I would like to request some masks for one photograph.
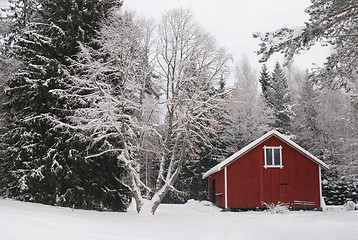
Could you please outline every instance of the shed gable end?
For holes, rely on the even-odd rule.
[[[203,179],[209,176],[214,173],[219,171],[233,162],[237,160],[248,152],[255,148],[259,145],[272,137],[275,137],[281,141],[289,145],[304,155],[309,159],[319,165],[320,165],[323,170],[325,170],[329,169],[328,165],[327,165],[323,162],[301,147],[283,135],[278,132],[274,130],[272,130],[243,148],[231,156],[209,170],[203,175]],[[272,146],[274,145],[267,144],[267,146]],[[281,165],[283,165],[282,162],[281,160]]]

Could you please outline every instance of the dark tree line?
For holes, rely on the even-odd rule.
[[[54,128],[45,115],[51,115],[65,121],[66,116],[75,108],[80,107],[81,103],[72,103],[53,94],[53,89],[65,89],[69,80],[66,72],[72,71],[71,59],[75,59],[79,49],[79,43],[90,43],[95,36],[101,23],[112,7],[122,3],[113,1],[33,1],[21,0],[12,2],[8,20],[9,30],[5,35],[6,45],[3,54],[9,59],[13,59],[19,61],[21,65],[17,71],[12,74],[6,82],[7,88],[6,94],[7,100],[4,106],[6,110],[6,133],[2,139],[5,146],[2,173],[2,192],[8,196],[16,199],[65,206],[74,206],[79,208],[121,210],[125,209],[128,202],[128,191],[119,180],[123,175],[123,170],[114,167],[116,163],[116,159],[110,156],[101,157],[98,161],[84,161],[87,138],[77,138],[75,132],[65,132],[58,128]]]

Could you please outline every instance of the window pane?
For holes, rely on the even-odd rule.
[[[280,158],[280,149],[274,149],[274,164],[275,166],[279,166],[281,165]]]
[[[272,149],[266,149],[266,164],[268,165],[272,165]]]

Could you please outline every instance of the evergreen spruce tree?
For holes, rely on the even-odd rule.
[[[231,154],[232,153],[227,151],[228,145],[232,144],[231,143],[228,139],[226,134],[227,128],[228,130],[231,126],[232,122],[230,118],[230,114],[232,114],[229,109],[223,108],[222,111],[216,113],[216,118],[219,124],[219,129],[216,137],[214,147],[215,145],[215,151],[212,157],[216,161],[213,163],[218,163],[226,158],[231,155]],[[228,100],[230,96],[225,79],[221,78],[219,84],[219,88],[217,91],[218,93],[221,97],[225,105],[228,104]],[[216,164],[212,165],[215,166]]]
[[[63,206],[75,206],[79,208],[121,210],[125,209],[127,202],[126,188],[119,182],[124,172],[118,168],[116,158],[103,156],[101,161],[85,161],[84,157],[88,139],[74,132],[52,127],[49,117],[64,121],[74,108],[80,107],[82,103],[71,103],[53,93],[54,89],[64,89],[68,81],[66,72],[71,72],[71,58],[75,56],[78,51],[78,42],[90,43],[99,27],[100,22],[114,5],[119,4],[114,1],[82,0],[68,1],[62,0],[36,2],[42,7],[36,9],[24,26],[17,26],[20,30],[19,37],[15,45],[16,57],[21,60],[24,66],[8,83],[9,87],[8,93],[9,99],[7,106],[9,117],[8,131],[5,140],[8,147],[5,162],[7,167],[3,169],[7,176],[4,180],[6,185],[5,190],[9,196],[19,200],[30,201]],[[15,6],[21,6],[17,10],[23,14],[21,7],[25,1],[15,1]],[[14,16],[20,18],[21,13]]]
[[[265,99],[267,98],[267,94],[268,90],[271,86],[271,77],[268,71],[266,64],[263,64],[261,69],[259,81],[261,85],[262,92]]]
[[[333,165],[330,170],[324,173],[322,177],[322,194],[324,198],[327,205],[343,205],[346,200],[352,200],[357,203],[358,197],[358,186],[354,182],[345,177],[341,177],[338,169]]]
[[[320,159],[323,155],[324,139],[323,132],[319,125],[319,120],[318,109],[320,105],[319,99],[318,95],[313,88],[313,84],[309,80],[307,76],[304,82],[300,91],[298,102],[296,104],[295,112],[296,116],[293,122],[293,132],[296,137],[295,142],[296,142],[305,149]]]
[[[262,97],[258,91],[258,84],[261,83],[261,88],[268,89],[271,85],[271,78],[265,65],[263,67],[259,79],[245,57],[235,68],[235,83],[227,100],[227,110],[228,114],[223,132],[221,134],[221,138],[224,143],[224,150],[227,158],[266,132],[270,130],[269,125],[272,121],[272,111],[266,105]]]
[[[292,121],[293,113],[291,109],[291,100],[286,77],[279,63],[277,62],[274,69],[269,83],[266,78],[263,77],[265,72],[263,68],[260,80],[262,87],[264,97],[267,104],[273,110],[274,118],[274,122],[271,127],[273,128],[281,132],[281,133],[290,135],[292,130]]]

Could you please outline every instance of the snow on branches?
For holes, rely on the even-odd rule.
[[[319,42],[324,46],[329,46],[332,50],[323,67],[317,70],[314,77],[316,82],[322,85],[327,85],[333,89],[342,88],[348,91],[357,87],[357,73],[358,65],[356,59],[358,55],[357,40],[358,32],[357,28],[358,16],[358,2],[355,0],[315,0],[306,10],[310,17],[303,27],[299,27],[294,29],[284,28],[271,32],[263,33],[254,33],[254,38],[258,38],[261,41],[260,48],[256,53],[261,56],[260,62],[265,62],[273,53],[278,52],[283,53],[289,62],[294,55],[311,48],[315,43]]]
[[[66,90],[57,90],[53,92],[70,101],[78,102],[81,107],[73,110],[73,114],[67,118],[71,124],[65,124],[55,119],[51,119],[57,127],[66,127],[74,129],[80,134],[91,139],[91,144],[88,148],[89,154],[87,159],[111,152],[117,156],[118,163],[126,169],[127,173],[126,183],[131,190],[137,206],[137,211],[154,213],[168,191],[172,190],[185,161],[193,155],[195,141],[199,140],[206,144],[211,144],[209,135],[215,133],[217,124],[213,114],[220,106],[222,99],[215,90],[218,80],[227,74],[227,66],[230,56],[224,50],[217,47],[214,39],[196,25],[190,12],[180,9],[175,9],[164,15],[158,31],[155,54],[151,54],[153,43],[151,34],[153,30],[152,25],[138,20],[133,13],[114,11],[111,16],[103,25],[95,41],[98,49],[80,44],[81,50],[73,64],[74,73],[68,73],[71,82]],[[91,145],[102,144],[101,151],[94,153],[90,151]],[[155,169],[148,169],[149,162]],[[155,67],[153,60],[157,63]]]

